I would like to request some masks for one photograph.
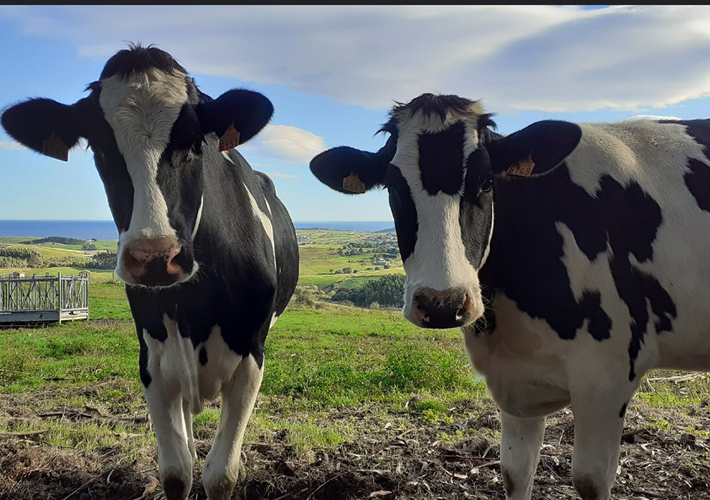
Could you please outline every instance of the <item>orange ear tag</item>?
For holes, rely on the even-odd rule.
[[[359,178],[355,173],[351,172],[351,174],[343,179],[343,190],[345,190],[354,193],[364,193],[366,190],[366,186]]]
[[[42,153],[47,156],[63,161],[68,161],[68,149],[59,136],[52,132],[50,136],[42,142]]]
[[[220,152],[232,149],[239,145],[240,133],[235,128],[233,124],[231,124],[220,138],[219,145],[219,150]]]
[[[512,164],[508,167],[507,172],[510,175],[521,176],[526,177],[532,175],[535,165],[535,164],[531,157],[521,160],[514,164]]]

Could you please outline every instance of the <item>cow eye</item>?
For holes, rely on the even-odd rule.
[[[481,184],[481,192],[486,192],[486,193],[491,191],[493,187],[493,178],[491,177],[487,177]]]
[[[192,153],[196,155],[201,155],[202,153],[202,141],[197,141],[199,142],[194,143],[191,150],[192,150]]]

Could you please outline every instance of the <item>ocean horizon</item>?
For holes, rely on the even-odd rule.
[[[0,236],[43,238],[48,237],[64,237],[80,239],[90,239],[103,240],[118,239],[118,233],[113,221],[109,220],[100,221],[92,220],[0,220]],[[363,232],[374,232],[390,230],[394,230],[394,223],[390,221],[294,221],[295,229],[321,229]]]

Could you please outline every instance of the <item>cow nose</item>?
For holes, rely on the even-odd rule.
[[[460,327],[469,323],[473,317],[472,311],[473,305],[470,295],[465,289],[455,288],[441,291],[425,288],[416,291],[413,296],[413,310],[420,326],[427,328],[436,328],[440,329]]]
[[[123,253],[122,266],[127,275],[134,283],[149,286],[164,286],[178,282],[184,272],[180,264],[182,248],[175,242],[166,242],[162,240],[151,241],[147,240],[126,247]]]

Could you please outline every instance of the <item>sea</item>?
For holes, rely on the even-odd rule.
[[[0,236],[14,236],[42,238],[56,236],[80,239],[90,239],[103,240],[118,239],[118,234],[114,221],[58,220],[0,220]],[[390,221],[302,221],[293,223],[296,229],[321,229],[363,232],[387,232],[394,231],[394,223]]]

